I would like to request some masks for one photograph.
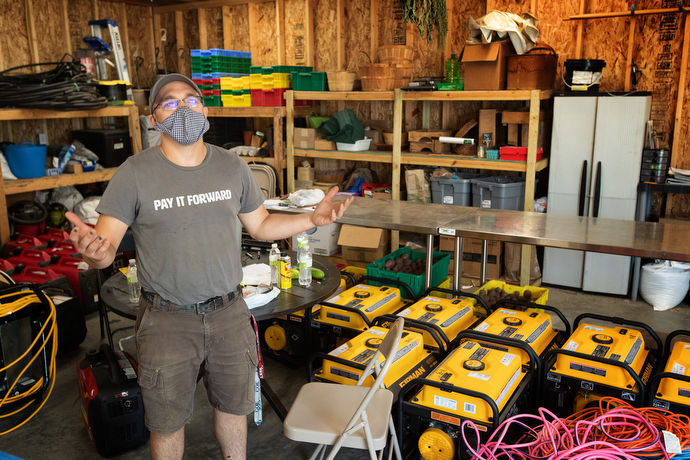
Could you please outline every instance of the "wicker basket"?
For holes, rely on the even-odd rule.
[[[357,73],[353,71],[346,70],[344,71],[327,71],[327,75],[328,81],[329,91],[343,92],[346,91],[352,91],[354,87],[354,83],[356,74]]]
[[[399,88],[409,86],[413,76],[414,64],[394,64],[393,66],[395,79],[394,88]]]
[[[526,54],[522,55],[512,55],[507,57],[507,71],[506,90],[530,90],[534,89],[545,90],[553,89],[555,83],[558,61],[558,57],[553,48],[543,42],[539,42],[535,47]],[[546,53],[539,53],[539,51],[546,51]]]
[[[404,45],[388,45],[379,47],[377,51],[377,55],[380,62],[410,63],[411,63],[414,57],[414,49]]]
[[[383,133],[383,137],[385,144],[390,145],[392,145],[394,140],[394,134],[393,130],[384,130]],[[401,144],[404,144],[403,145],[408,143],[408,135],[406,131],[401,132]]]
[[[381,92],[386,91],[393,91],[395,83],[395,79],[393,76],[383,77],[366,77],[362,76],[362,90],[365,91]]]

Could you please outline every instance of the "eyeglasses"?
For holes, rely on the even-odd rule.
[[[157,105],[154,109],[155,110],[160,107],[164,110],[169,111],[174,111],[178,109],[180,102],[184,102],[185,105],[191,108],[195,108],[202,105],[202,103],[198,97],[191,96],[182,100],[178,99],[169,99]]]

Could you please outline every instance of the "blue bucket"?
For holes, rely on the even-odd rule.
[[[47,149],[46,145],[35,145],[26,141],[25,143],[6,146],[4,147],[5,155],[11,170],[14,175],[19,178],[36,178],[45,176]]]

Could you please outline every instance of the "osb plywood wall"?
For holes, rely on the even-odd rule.
[[[666,134],[666,142],[671,146],[673,166],[690,170],[690,137],[688,133],[689,118],[690,79],[686,79],[681,126],[674,126],[680,76],[683,39],[686,18],[686,14],[664,14],[660,15],[638,15],[635,19],[632,59],[641,72],[640,80],[634,89],[652,92],[652,119],[656,130]],[[555,88],[563,90],[563,63],[568,59],[602,59],[606,61],[600,91],[623,91],[625,87],[627,58],[631,17],[588,20],[583,22],[583,47],[582,56],[576,56],[576,44],[578,21],[568,21],[563,18],[579,14],[580,2],[557,2],[538,0],[535,15],[539,20],[541,39],[553,47],[559,56],[558,75]],[[615,12],[628,10],[627,3],[613,0],[585,0],[585,13]],[[530,2],[516,2],[512,0],[486,0],[487,11],[499,10],[519,14],[530,11]],[[667,200],[666,213],[675,217],[690,218],[690,196],[676,195]],[[679,2],[671,0],[642,0],[637,2],[637,10],[677,8]],[[678,145],[672,145],[674,129],[680,133]]]
[[[181,5],[182,10],[158,9],[102,0],[3,0],[0,4],[0,70],[37,62],[57,61],[70,49],[74,56],[83,45],[82,38],[90,33],[88,21],[94,18],[110,18],[119,22],[126,42],[131,77],[136,85],[150,86],[157,70],[179,71],[191,75],[189,50],[201,47],[234,49],[252,52],[254,65],[313,65],[316,71],[340,70],[350,64],[356,70],[371,57],[372,45],[405,44],[415,49],[415,76],[443,76],[445,58],[451,53],[460,53],[467,37],[466,25],[468,17],[480,17],[488,11],[497,10],[521,14],[536,5],[534,13],[540,22],[541,38],[555,49],[559,57],[557,89],[563,89],[562,77],[564,60],[578,57],[602,59],[607,62],[600,90],[621,91],[625,86],[630,18],[597,19],[583,22],[582,56],[576,56],[577,22],[564,19],[579,12],[580,2],[493,0],[448,0],[449,29],[445,52],[438,47],[436,35],[432,44],[420,37],[414,28],[403,23],[399,0],[287,0],[220,6],[199,10],[188,4]],[[667,134],[667,142],[672,142],[674,129],[681,133],[678,145],[672,146],[674,166],[690,169],[690,153],[687,110],[690,88],[684,88],[684,116],[679,117],[681,126],[674,127],[685,15],[637,16],[634,27],[633,60],[643,75],[635,88],[653,92],[653,118],[656,129]],[[68,142],[70,130],[79,126],[79,122],[64,120],[9,122],[0,127],[0,140],[16,141],[33,138],[37,129],[48,133],[50,142]],[[489,103],[457,103],[449,104],[431,103],[430,124],[435,127],[443,125],[453,129],[476,117],[479,108],[496,106]],[[349,106],[363,119],[392,119],[392,103],[327,103],[325,111],[329,114]],[[585,12],[619,11],[628,7],[617,0],[585,0]],[[406,103],[404,126],[412,130],[421,126],[421,104]],[[678,196],[668,204],[672,215],[690,216],[690,198]],[[670,8],[678,4],[673,0],[639,0],[637,9]],[[338,8],[342,3],[343,53],[339,57]],[[30,39],[30,30],[36,30],[34,40]],[[135,63],[137,57],[144,61],[139,67]],[[312,35],[313,48],[309,47],[309,34]],[[372,17],[377,21],[372,34]],[[28,5],[31,20],[26,20]],[[310,16],[313,24],[306,23]]]

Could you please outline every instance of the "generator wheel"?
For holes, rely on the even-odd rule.
[[[419,451],[424,460],[453,460],[455,453],[455,446],[452,438],[445,432],[436,428],[428,428],[420,437],[418,443]]]
[[[275,324],[267,328],[264,334],[264,338],[269,348],[275,351],[280,351],[286,346],[287,342],[287,337],[284,328],[279,325]]]

